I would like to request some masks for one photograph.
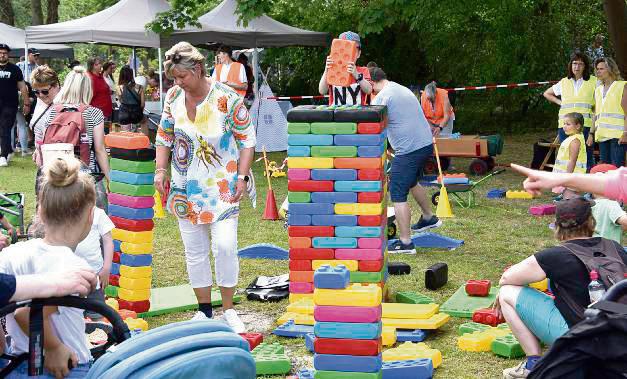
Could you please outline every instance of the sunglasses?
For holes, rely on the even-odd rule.
[[[40,95],[46,96],[49,95],[50,89],[46,89],[42,90],[33,90],[34,93],[39,96]]]

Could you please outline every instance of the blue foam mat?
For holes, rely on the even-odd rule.
[[[425,232],[412,235],[412,241],[416,248],[429,248],[444,249],[453,250],[463,245],[465,241],[455,239],[437,234],[438,233]],[[397,239],[393,239],[388,241],[388,247],[391,247],[393,243],[397,241]]]
[[[252,245],[239,249],[238,254],[239,258],[249,258],[281,260],[287,260],[289,256],[288,250],[284,249],[272,244],[261,243]]]

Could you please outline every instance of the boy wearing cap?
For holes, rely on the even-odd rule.
[[[370,77],[370,73],[367,67],[357,66],[354,61],[347,64],[347,72],[351,74],[353,78],[353,82],[348,87],[332,86],[327,83],[327,72],[334,62],[329,55],[327,56],[325,69],[319,83],[319,94],[324,95],[329,94],[329,105],[366,105],[370,103],[370,95],[372,92],[372,83]],[[340,34],[339,39],[355,41],[358,47],[356,60],[360,58],[361,52],[361,43],[359,35],[351,31]]]
[[[545,249],[531,256],[506,270],[499,282],[500,288],[495,307],[501,312],[526,354],[527,359],[517,366],[503,371],[503,378],[526,378],[541,356],[540,342],[550,345],[571,327],[583,319],[583,310],[591,303],[587,287],[590,281],[588,269],[573,251],[585,249],[596,251],[601,247],[608,257],[618,256],[627,267],[627,255],[622,246],[615,242],[592,236],[595,228],[595,221],[592,215],[592,203],[580,197],[561,201],[557,204],[555,237],[562,245]],[[540,281],[549,278],[555,299],[526,285]]]

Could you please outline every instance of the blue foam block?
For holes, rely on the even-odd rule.
[[[356,203],[358,199],[357,193],[353,192],[311,192],[311,203]]]
[[[114,170],[110,170],[110,177],[111,181],[130,184],[135,185],[146,185],[154,183],[154,173],[131,173],[122,171]]]
[[[238,250],[238,255],[240,258],[261,259],[283,260],[287,260],[289,256],[289,252],[285,249],[284,249],[272,244],[261,243],[251,245]]]
[[[121,244],[122,242],[118,240],[113,240],[114,247],[114,251],[122,252],[121,251]]]
[[[506,197],[506,191],[507,190],[495,188],[497,189],[492,189],[487,192],[486,195],[487,198],[493,198],[491,199],[498,198],[502,198]]]
[[[414,342],[422,342],[426,338],[426,334],[423,330],[419,329],[411,330],[403,330],[397,329],[397,342],[407,342],[405,341]]]
[[[353,169],[311,169],[311,180],[357,180],[357,170]]]
[[[315,370],[317,370],[351,372],[359,372],[374,373],[382,370],[382,358],[381,354],[374,356],[356,356],[346,355],[324,354],[314,354],[314,358],[313,362]]]
[[[152,262],[152,254],[141,254],[137,255],[129,254],[122,253],[120,257],[120,264],[127,266],[134,267],[150,266]]]
[[[299,337],[304,337],[306,334],[314,332],[314,327],[309,325],[300,325],[294,324],[294,320],[288,320],[287,322],[277,327],[272,333],[279,336],[296,338]]]
[[[359,146],[358,149],[358,157],[380,157],[384,154],[385,147],[384,145],[381,145],[377,146]]]
[[[327,265],[323,265],[314,272],[314,288],[333,289],[344,289],[348,287],[350,282],[350,271],[343,265],[338,265],[334,267]]]
[[[333,135],[328,135],[300,134],[289,134],[288,137],[288,145],[293,146],[330,146],[334,144]]]
[[[314,351],[314,344],[315,334],[313,333],[307,333],[305,336],[305,341],[306,347],[309,351],[313,353]]]
[[[352,237],[361,238],[380,237],[382,233],[382,227],[373,227],[351,226],[339,226],[335,228],[335,237]]]
[[[314,379],[315,375],[315,371],[310,369],[301,369],[297,374],[298,379]]]
[[[309,157],[310,155],[310,147],[308,146],[288,146],[288,150],[287,151],[288,157]]]
[[[318,215],[329,215],[334,214],[334,204],[330,203],[290,203],[288,209],[290,214]]]
[[[113,262],[112,263],[110,273],[110,274],[115,275],[120,275],[120,264]]]
[[[310,215],[296,214],[289,213],[288,216],[288,225],[301,226],[308,226],[312,225],[312,216]]]
[[[354,226],[358,225],[358,217],[354,215],[314,215],[311,219],[311,225],[318,226]]]
[[[445,176],[444,181],[444,185],[459,184],[469,184],[470,180],[467,178],[446,178]]]
[[[342,135],[335,135],[334,140],[334,144],[340,146],[376,146],[383,145],[385,140],[385,136],[382,132],[381,134],[364,134]]]
[[[382,181],[336,181],[334,184],[334,190],[338,192],[378,192],[382,191]]]
[[[432,378],[433,372],[433,365],[430,358],[419,358],[419,359],[383,362],[382,371],[383,369],[383,379],[428,379]]]
[[[464,240],[459,240],[448,237],[442,236],[438,234],[434,233],[427,232],[425,233],[419,233],[412,236],[412,240],[416,248],[435,248],[452,250],[461,246],[464,244]],[[392,239],[388,241],[388,247],[391,247],[392,245],[398,239]]]
[[[108,204],[109,215],[123,218],[136,220],[147,219],[152,219],[154,216],[154,212],[153,208],[131,208],[117,205],[113,204]]]
[[[381,322],[375,323],[357,323],[335,322],[316,322],[314,329],[315,336],[321,338],[334,338],[357,339],[376,339],[381,336],[382,326]]]
[[[312,240],[312,246],[315,248],[357,248],[357,238],[350,238],[328,237],[313,237]]]

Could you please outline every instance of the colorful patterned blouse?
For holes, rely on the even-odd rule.
[[[156,142],[157,146],[164,146],[172,149],[171,187],[167,206],[170,212],[180,218],[187,218],[194,224],[207,224],[239,216],[239,203],[232,200],[236,190],[238,170],[239,149],[255,147],[256,141],[255,129],[250,120],[248,111],[239,95],[227,86],[213,82],[208,95],[197,107],[195,121],[189,120],[185,105],[185,91],[177,86],[171,88],[167,93]]]

